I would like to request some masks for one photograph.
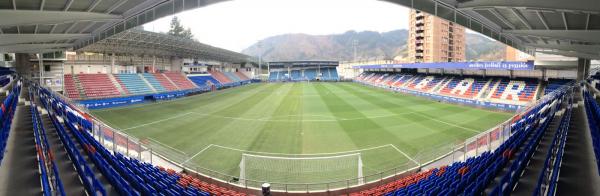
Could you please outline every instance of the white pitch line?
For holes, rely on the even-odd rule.
[[[409,156],[404,152],[398,148],[394,145],[392,144],[388,144],[390,145],[400,153],[416,164],[419,165],[421,164]]]
[[[244,121],[252,121],[273,122],[294,122],[298,120],[276,119],[272,119],[275,118],[286,117],[286,116],[282,116],[266,118],[252,118],[234,117],[217,115],[211,114],[207,114],[196,112],[186,112],[188,113],[181,114],[167,118],[148,123],[146,123],[127,128],[120,130],[123,131],[130,130],[162,122],[177,118],[183,116],[192,114],[196,115],[212,117]],[[414,112],[408,112],[406,113],[392,114],[386,115],[372,116],[356,118],[338,118],[333,116],[317,115],[307,115],[307,117],[313,116],[314,117],[318,116],[325,117],[329,117],[334,119],[304,119],[300,121],[305,122],[327,122],[348,121],[366,119],[370,119],[385,118],[404,115],[416,113]],[[295,115],[286,115],[289,117]]]
[[[422,114],[416,113],[414,114],[416,114],[423,117],[427,118],[431,120],[445,124],[456,127],[461,128],[465,130],[470,131],[476,133],[481,133],[481,131],[477,131],[477,130],[471,128],[465,127],[459,125],[446,122],[438,119],[432,118],[428,116]]]
[[[124,131],[141,127],[158,123],[169,120],[183,116],[185,116],[193,113],[195,112],[186,112],[188,113],[181,114],[167,118],[166,118],[159,120],[148,123],[143,124],[131,127],[124,129],[121,130]]]
[[[149,137],[146,139],[152,140],[152,141],[157,143],[168,148],[169,148],[182,154],[186,154],[184,152],[175,148],[165,144],[150,137]]]
[[[182,165],[186,163],[194,158],[206,150],[212,146],[214,145],[212,144],[209,145],[198,152],[191,157],[186,160],[182,163]]]
[[[251,151],[245,150],[229,147],[227,147],[215,144],[212,144],[212,146],[218,147],[222,148],[236,151],[241,152],[257,154],[270,155],[294,156],[308,156],[329,155],[335,155],[353,153],[365,151],[382,148],[390,146],[395,147],[391,144],[387,144],[385,145],[372,147],[363,149],[359,149],[355,150],[338,152],[326,153],[322,153],[302,154],[298,154],[278,153],[265,152]]]

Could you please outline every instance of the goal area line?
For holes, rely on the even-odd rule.
[[[219,148],[240,152],[244,154],[255,156],[271,157],[283,158],[287,157],[291,158],[295,158],[299,157],[300,158],[305,159],[312,156],[346,156],[362,152],[367,151],[384,148],[392,148],[400,154],[416,164],[419,165],[419,163],[405,152],[401,150],[393,144],[389,144],[378,146],[361,149],[347,151],[324,153],[316,153],[300,154],[280,153],[266,152],[252,151],[229,147],[224,146],[216,144],[209,144],[209,145],[200,150],[186,161],[190,161],[201,154],[209,149],[214,147]]]

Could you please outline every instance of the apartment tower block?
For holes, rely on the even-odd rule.
[[[412,10],[409,15],[409,22],[408,51],[408,58],[409,62],[458,62],[465,61],[465,28],[455,23],[444,20],[432,15],[416,10]]]

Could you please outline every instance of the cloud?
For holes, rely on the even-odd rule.
[[[402,6],[386,2],[374,0],[235,0],[216,4],[201,8],[177,14],[185,27],[189,27],[200,42],[238,52],[262,39],[275,35],[290,33],[325,34],[342,33],[349,30],[355,30],[360,31],[367,30],[383,32],[408,27],[408,13],[409,9]],[[167,32],[171,16],[144,25],[146,30],[161,32]]]

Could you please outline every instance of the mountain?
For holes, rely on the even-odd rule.
[[[499,42],[486,37],[480,34],[466,33],[466,44],[465,51],[466,59],[469,60],[494,61],[496,61],[504,58],[505,45]]]
[[[354,59],[354,50],[353,43],[356,42],[357,56],[358,59],[384,59],[405,58],[407,54],[406,41],[407,43],[408,31],[404,29],[386,32],[362,31],[363,32],[349,31],[342,34],[319,35],[297,34],[286,34],[269,37],[254,44],[241,52],[251,56],[258,56],[259,52],[258,43],[261,44],[262,53],[263,58],[268,61],[303,60],[331,60],[350,61]],[[482,35],[467,33],[466,38],[466,54],[467,60],[497,60],[503,58],[503,45],[498,42],[489,39]]]

